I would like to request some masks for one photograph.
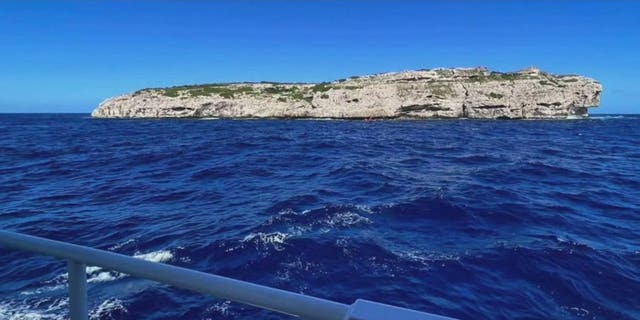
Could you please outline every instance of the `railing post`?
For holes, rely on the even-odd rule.
[[[71,320],[88,320],[87,295],[86,265],[69,259],[68,264],[68,276],[69,298],[69,312]]]

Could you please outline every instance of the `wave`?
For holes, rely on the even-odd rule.
[[[218,302],[210,306],[205,310],[204,314],[208,316],[209,315],[216,316],[210,319],[217,319],[220,315],[225,319],[230,319],[237,318],[234,313],[231,309],[231,301],[224,301]],[[205,318],[208,319],[210,318]]]
[[[1,116],[0,126],[3,130],[0,152],[0,227],[123,253],[147,259],[342,301],[363,297],[461,318],[637,319],[636,292],[640,292],[639,202],[640,117],[596,114],[586,121],[380,121],[373,125],[351,121],[95,121],[77,116]],[[288,319],[276,315],[164,286],[93,266],[87,267],[95,319]],[[55,305],[65,303],[67,279],[62,261],[1,249],[0,319],[36,317],[47,320],[64,318],[67,309]]]
[[[0,302],[0,319],[13,320],[62,320],[66,318],[65,314],[66,314],[68,307],[68,298],[52,299],[47,298],[29,302],[12,300]]]
[[[86,270],[88,276],[87,281],[88,283],[105,282],[121,279],[128,275],[121,273],[113,271],[104,271],[104,269],[100,267],[94,266],[88,266]],[[174,257],[173,253],[168,250],[160,250],[142,254],[138,253],[133,255],[134,258],[140,259],[153,262],[166,262],[171,261]]]
[[[284,246],[285,242],[291,235],[284,233],[280,232],[266,233],[259,232],[257,233],[251,233],[244,237],[241,241],[245,243],[250,242],[256,244],[254,245],[270,246],[279,251],[284,250]]]
[[[63,273],[50,280],[46,281],[40,286],[34,289],[24,290],[20,292],[20,295],[28,296],[39,295],[56,291],[66,290],[67,287],[68,273]],[[88,283],[101,283],[113,281],[127,277],[128,275],[114,271],[105,270],[101,267],[95,266],[87,266],[86,269]],[[147,253],[136,253],[132,257],[153,262],[168,262],[174,260],[174,254],[169,250],[160,250]],[[122,243],[122,246],[130,241],[128,240]]]
[[[115,316],[121,316],[129,312],[128,311],[123,302],[123,301],[117,298],[111,298],[106,300],[105,300],[99,305],[93,309],[89,313],[89,319],[91,320],[114,319]]]
[[[136,258],[153,262],[166,262],[172,260],[174,257],[173,253],[169,250],[157,250],[159,251],[155,251],[143,254],[141,253],[134,254],[133,257]]]
[[[347,206],[327,206],[315,209],[306,209],[301,211],[297,211],[291,208],[283,209],[279,212],[266,220],[243,239],[243,242],[250,241],[257,244],[268,245],[272,246],[278,250],[285,250],[284,243],[289,239],[295,237],[311,237],[316,235],[346,230],[363,228],[374,223],[372,220],[365,216],[373,213],[370,207],[363,205]]]
[[[31,301],[21,300],[13,300],[0,302],[0,319],[7,320],[59,320],[68,319],[68,298],[59,298],[55,299],[47,298]],[[95,307],[89,310],[89,319],[94,320],[113,319],[114,316],[126,314],[128,311],[121,300],[116,298],[111,298],[103,301]]]

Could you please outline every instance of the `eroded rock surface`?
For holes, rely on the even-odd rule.
[[[492,72],[484,68],[457,68],[412,71],[380,74],[337,80],[330,83],[309,84],[261,83],[245,83],[198,85],[166,88],[145,89],[106,100],[91,113],[94,118],[176,118],[199,117],[241,118],[349,118],[353,119],[380,118],[460,118],[521,119],[557,119],[586,117],[588,108],[598,106],[602,87],[596,80],[576,75],[552,75],[533,68],[511,73]]]

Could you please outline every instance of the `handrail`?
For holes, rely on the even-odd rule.
[[[273,288],[171,265],[143,260],[120,254],[44,238],[0,230],[0,244],[17,249],[35,252],[68,260],[69,277],[70,315],[72,320],[87,319],[87,302],[86,265],[92,265],[120,272],[233,301],[242,303],[310,320],[370,320],[381,319],[381,315],[386,314],[388,319],[414,319],[419,320],[452,319],[426,313],[372,302],[359,299],[352,306],[332,301]]]

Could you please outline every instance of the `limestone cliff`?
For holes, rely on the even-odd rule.
[[[239,118],[470,118],[511,119],[558,119],[586,117],[588,108],[598,106],[602,87],[597,81],[577,75],[552,75],[533,68],[511,73],[492,72],[484,68],[456,68],[412,71],[380,74],[337,80],[330,83],[308,84],[264,83],[239,83],[184,86],[141,90],[104,101],[91,113],[94,118],[178,118],[201,117]]]

